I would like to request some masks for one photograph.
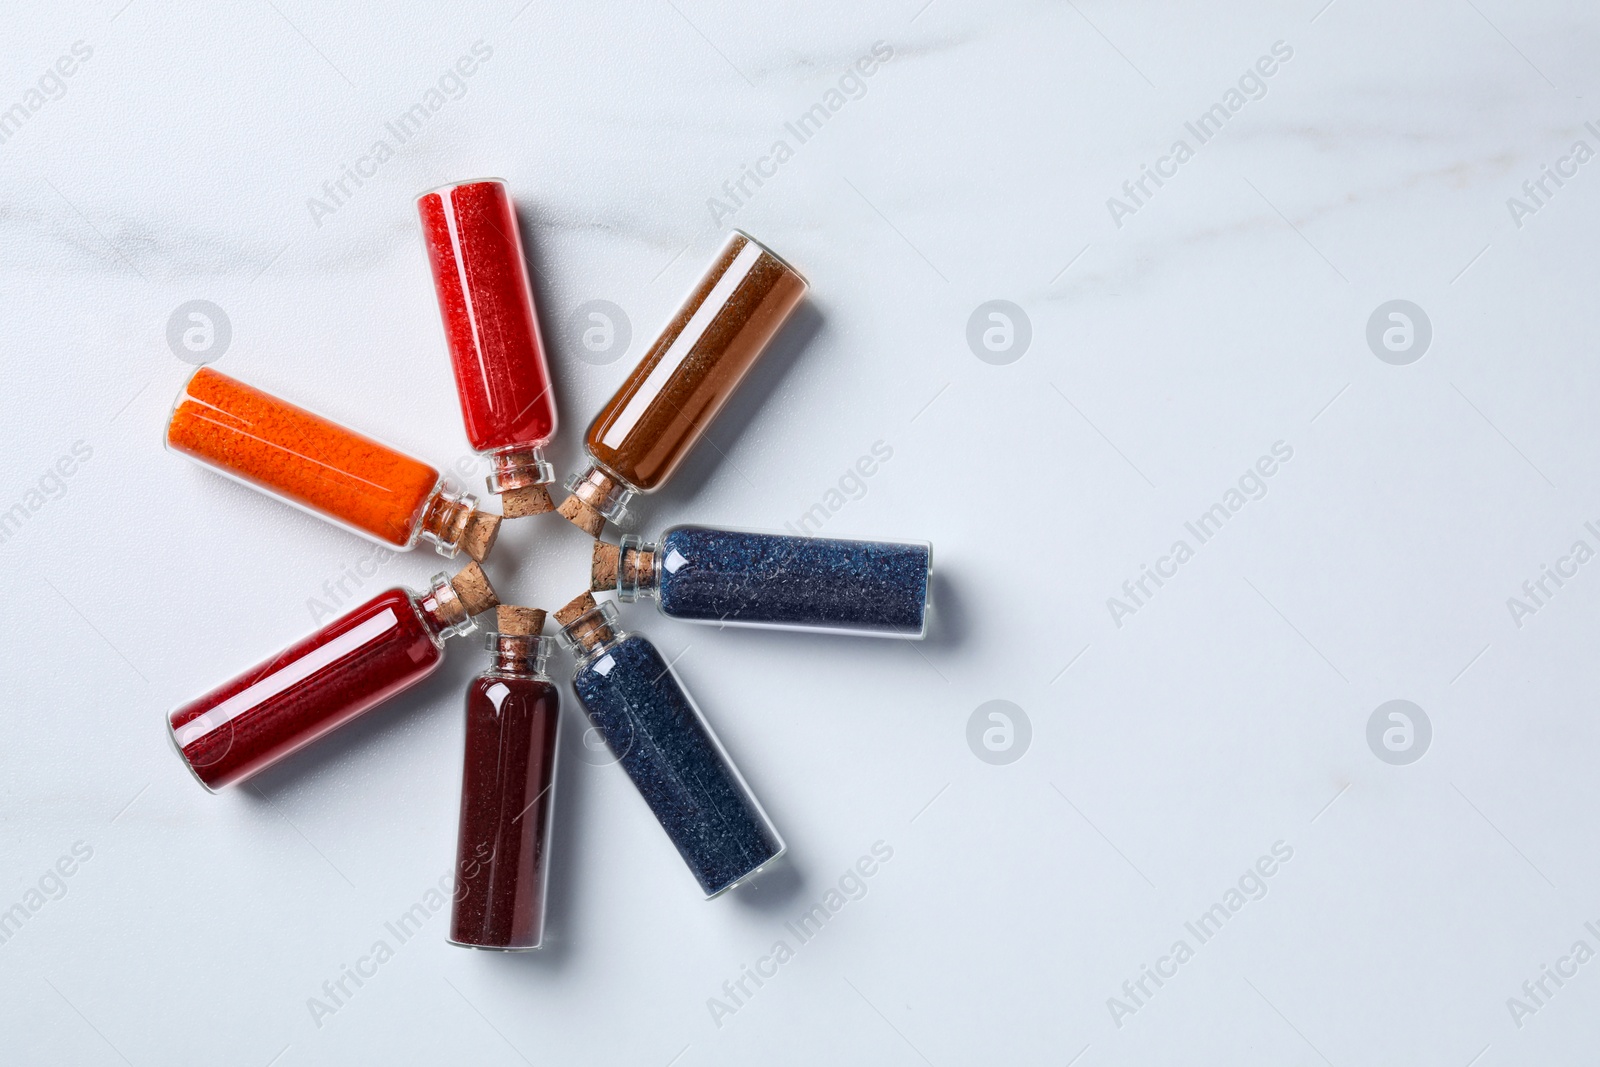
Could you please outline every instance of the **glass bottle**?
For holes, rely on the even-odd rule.
[[[436,468],[369,437],[205,366],[189,377],[167,422],[164,438],[167,449],[379,543],[408,550],[423,538],[448,559],[464,549],[474,561],[485,558],[497,535],[501,517],[478,510],[476,498],[453,488]]]
[[[597,537],[606,519],[622,523],[632,494],[653,492],[667,480],[721,408],[806,291],[808,283],[787,263],[741,231],[733,231],[714,261],[636,367],[589,427],[585,441],[590,466],[565,482],[571,496],[558,509],[564,517]]]
[[[652,544],[633,534],[625,535],[618,546],[597,541],[593,551],[592,588],[615,591],[622,602],[654,597],[662,614],[695,622],[790,629],[818,629],[844,633],[921,639],[926,634],[931,575],[930,544],[881,542],[760,533],[681,524],[667,530]]]
[[[492,666],[472,682],[467,693],[462,796],[457,848],[457,873],[449,941],[459,946],[503,950],[535,949],[541,945],[548,877],[548,855],[557,755],[559,696],[545,672],[549,641],[537,635],[544,622],[544,611],[502,605],[497,611],[498,630],[486,636]]]
[[[549,512],[553,506],[545,485],[553,480],[553,469],[541,452],[556,432],[557,415],[513,203],[504,180],[484,179],[446,185],[420,195],[417,205],[466,430],[472,448],[490,460],[489,491],[501,495],[506,518]]]
[[[430,675],[441,664],[444,639],[474,631],[474,615],[495,605],[494,593],[476,562],[452,578],[440,573],[422,594],[396,588],[380,594],[264,662],[170,713],[168,726],[175,746],[198,780],[211,791],[245,780]]]
[[[598,604],[586,593],[555,614],[562,627],[557,639],[576,656],[573,687],[589,718],[625,770],[710,900],[752,876],[785,851],[783,842],[671,668],[647,639],[620,631],[614,604]]]

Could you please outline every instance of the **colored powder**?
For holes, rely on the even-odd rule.
[[[322,516],[328,517],[388,544],[408,548],[420,527],[425,508],[441,478],[437,470],[381,443],[214,370],[203,367],[192,376],[169,421],[166,441],[174,450]]]
[[[635,369],[591,425],[585,443],[591,455],[637,490],[649,492],[664,483],[713,419],[807,289],[805,281],[783,261],[737,232]]]
[[[815,538],[731,531],[695,526],[680,526],[665,532],[658,547],[660,611],[672,617],[737,624],[830,629],[873,634],[920,636],[924,631],[932,550],[926,545]]]
[[[476,451],[485,452],[546,444],[556,430],[556,412],[512,201],[503,182],[491,180],[461,184],[423,194],[417,201],[469,442]]]
[[[591,720],[631,779],[708,896],[722,892],[780,854],[784,846],[711,731],[654,646],[639,635],[627,635],[578,668],[573,679],[575,689]]]
[[[548,832],[551,818],[559,703],[558,691],[547,680],[490,674],[475,678],[467,692],[465,756],[457,856],[456,883],[450,941],[465,946],[504,949],[537,948],[542,940]]]
[[[240,676],[172,712],[169,721],[175,743],[197,777],[212,790],[246,779],[428,676],[442,662],[442,650],[406,590],[396,588],[383,593]]]

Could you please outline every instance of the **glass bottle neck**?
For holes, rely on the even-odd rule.
[[[629,534],[622,537],[619,545],[617,590],[619,599],[624,603],[633,602],[641,597],[652,598],[658,596],[659,588],[661,559],[658,545],[645,542],[639,535]]]
[[[491,493],[502,494],[512,491],[551,483],[554,479],[554,468],[544,457],[540,445],[503,450],[490,456],[493,469],[487,477],[487,487]]]
[[[413,602],[420,616],[434,638],[441,642],[447,638],[469,634],[475,630],[477,625],[447,575],[442,572],[430,579],[430,588],[425,592],[412,595]]]
[[[594,608],[586,612],[565,626],[557,634],[557,641],[573,654],[580,666],[614,646],[628,635],[618,627],[618,616],[615,606],[609,602],[601,602]]]
[[[570,476],[564,487],[581,502],[615,524],[621,525],[627,520],[627,505],[637,490],[623,479],[606,468],[591,456],[589,466],[583,474]]]
[[[442,479],[424,507],[420,525],[420,537],[433,543],[446,558],[454,558],[459,552],[470,522],[477,509],[478,502],[474,495],[456,490]]]
[[[485,647],[490,655],[490,666],[487,673],[546,681],[550,680],[546,671],[550,642],[541,636],[491,632],[485,636]]]

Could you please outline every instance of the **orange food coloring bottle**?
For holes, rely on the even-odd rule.
[[[387,546],[410,550],[421,538],[430,541],[443,556],[453,557],[462,550],[481,562],[496,538],[501,517],[478,510],[476,499],[451,487],[436,468],[376,440],[210,368],[204,366],[187,380],[166,426],[165,442],[169,449],[232,478]]]

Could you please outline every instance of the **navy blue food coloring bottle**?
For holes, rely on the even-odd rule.
[[[648,639],[619,630],[614,604],[598,604],[586,593],[554,614],[563,627],[557,639],[576,656],[573,687],[589,718],[629,776],[710,900],[747,879],[785,851],[783,842],[671,668]]]
[[[592,589],[615,591],[624,603],[646,596],[656,599],[662,614],[696,622],[794,629],[818,629],[855,634],[920,639],[926,634],[931,576],[931,546],[926,543],[896,543],[758,533],[682,524],[665,531],[656,543],[646,543],[636,535],[626,535],[619,545],[595,544],[592,571]]]

